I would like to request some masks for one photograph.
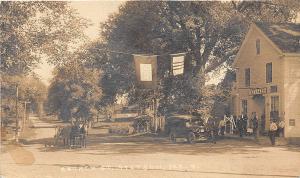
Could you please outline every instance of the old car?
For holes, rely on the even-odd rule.
[[[214,132],[211,131],[210,127],[208,127],[204,120],[199,117],[199,116],[179,115],[173,115],[175,116],[168,117],[166,121],[166,127],[165,129],[170,139],[174,144],[178,138],[184,138],[190,143],[194,143],[199,140],[213,140],[214,142]]]

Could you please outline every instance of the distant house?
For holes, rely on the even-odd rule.
[[[290,23],[282,24],[277,24],[253,23],[250,28],[234,61],[234,67],[236,70],[236,81],[233,85],[231,103],[231,112],[236,116],[243,114],[252,117],[254,111],[260,120],[260,129],[267,131],[269,128],[270,119],[285,120],[285,137],[293,138],[296,137],[300,138],[300,24],[294,24]]]

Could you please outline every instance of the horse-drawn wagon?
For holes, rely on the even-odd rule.
[[[74,124],[76,125],[58,126],[55,128],[54,145],[54,146],[58,146],[62,143],[64,147],[71,148],[78,148],[86,147],[86,138],[87,132],[84,124]]]

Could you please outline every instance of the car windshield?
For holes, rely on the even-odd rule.
[[[204,125],[204,123],[202,119],[200,118],[192,118],[190,122],[191,122],[192,125],[202,125],[200,126]]]

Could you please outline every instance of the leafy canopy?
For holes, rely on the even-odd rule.
[[[71,8],[67,2],[43,2],[39,1],[31,2],[19,2],[1,1],[0,6],[1,36],[0,40],[1,52],[1,73],[14,75],[28,72],[39,62],[41,58],[46,58],[50,62],[56,65],[65,62],[73,51],[74,47],[79,41],[84,39],[83,29],[87,27],[88,23],[87,21],[76,14],[75,10]]]
[[[169,53],[188,52],[187,58],[189,62],[189,66],[187,75],[180,77],[173,77],[168,74],[168,68],[164,68],[166,78],[161,79],[158,95],[160,99],[160,105],[164,110],[170,106],[184,108],[184,107],[196,109],[201,107],[202,98],[205,98],[206,92],[202,92],[204,88],[206,74],[217,69],[222,66],[230,67],[235,56],[251,22],[257,21],[278,23],[292,21],[296,16],[299,11],[299,3],[295,1],[250,2],[246,1],[236,2],[199,2],[195,1],[189,2],[168,1],[166,2],[127,2],[119,8],[119,13],[113,14],[105,23],[101,24],[101,41],[98,41],[107,49],[117,51],[122,51],[128,53],[145,53],[160,54]],[[154,97],[149,93],[139,93],[134,82],[135,78],[132,62],[132,56],[124,54],[118,54],[102,51],[103,56],[94,61],[104,72],[103,76],[104,81],[108,81],[112,85],[103,85],[103,90],[112,91],[114,93],[105,93],[115,99],[116,93],[128,93],[133,102],[142,101],[148,101],[144,98],[149,98]]]
[[[82,65],[77,59],[73,61],[65,64],[65,65],[56,69],[55,76],[49,88],[48,95],[48,106],[49,112],[57,113],[60,119],[67,121],[72,118],[79,119],[87,120],[97,114],[97,109],[98,103],[101,99],[102,94],[101,89],[98,85],[99,78],[102,74],[96,69],[90,69]]]

